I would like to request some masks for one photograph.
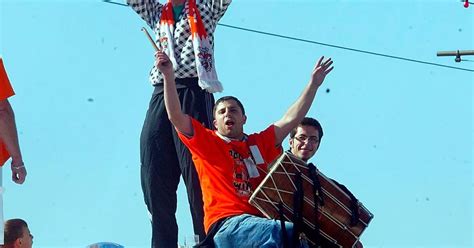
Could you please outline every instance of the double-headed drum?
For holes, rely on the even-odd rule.
[[[314,245],[319,237],[319,243],[323,247],[357,247],[359,238],[371,220],[373,216],[349,191],[326,176],[316,169],[312,176],[307,164],[290,153],[285,153],[271,166],[268,174],[250,198],[249,202],[263,213],[267,218],[278,219],[282,216],[285,221],[293,221],[295,212],[294,203],[294,195],[300,181],[304,194],[301,214],[302,218],[301,230],[307,238],[310,244]],[[296,179],[297,175],[301,180]],[[319,236],[315,236],[319,231]]]

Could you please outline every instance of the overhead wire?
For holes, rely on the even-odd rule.
[[[251,32],[257,33],[265,35],[277,37],[292,40],[324,46],[340,49],[372,55],[385,57],[388,58],[401,60],[418,63],[454,69],[472,72],[474,72],[474,70],[458,67],[451,66],[430,62],[392,55],[374,52],[358,49],[347,47],[325,43],[304,39],[283,35],[267,32],[251,29],[220,23],[218,25],[230,28]]]
[[[233,29],[265,35],[275,37],[296,41],[308,43],[313,44],[339,49],[355,52],[388,58],[393,59],[416,63],[434,66],[470,72],[474,72],[474,70],[460,67],[452,66],[441,64],[425,61],[404,57],[387,54],[358,49],[326,43],[305,39],[284,35],[268,32],[247,28],[226,24],[222,23],[218,23],[217,25]],[[103,0],[103,2],[124,6],[129,6],[126,4],[120,3],[112,1],[107,0]]]

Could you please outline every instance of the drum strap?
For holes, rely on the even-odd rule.
[[[303,218],[302,214],[304,199],[304,193],[302,181],[302,177],[300,172],[295,173],[295,182],[296,190],[293,197],[293,207],[294,205],[293,221],[294,227],[292,241],[292,247],[298,247],[299,245],[299,237],[302,230]]]
[[[282,238],[283,248],[290,248],[288,241],[288,236],[285,224],[284,211],[282,202],[279,202],[278,207],[279,216],[281,225],[281,229],[282,235],[281,233]]]
[[[284,215],[283,203],[281,201],[278,205],[278,208],[281,226],[282,234],[282,238],[283,248],[294,248],[299,247],[299,237],[302,230],[302,219],[303,221],[302,215],[304,196],[301,173],[297,172],[295,176],[295,183],[296,189],[293,196],[293,220],[292,218],[293,226],[293,235],[289,243],[288,236],[287,231],[286,231]]]
[[[324,202],[322,188],[316,171],[316,167],[313,163],[309,163],[308,166],[310,174],[311,179],[313,183],[313,192],[317,197],[314,198],[315,204],[316,207],[318,202],[320,206],[324,206]]]
[[[308,165],[311,181],[312,179],[313,184],[312,191],[313,189],[314,213],[314,223],[315,227],[313,235],[315,237],[315,241],[316,247],[320,247],[321,242],[319,232],[320,228],[319,221],[319,210],[318,212],[319,205],[323,206],[324,204],[322,192],[322,190],[319,179],[317,175],[316,168],[313,163],[309,163]]]
[[[337,182],[336,180],[332,179],[333,182],[342,190],[347,194],[348,194],[351,199],[351,206],[350,206],[352,214],[351,217],[351,226],[353,226],[357,225],[360,216],[359,212],[358,199],[343,185]]]

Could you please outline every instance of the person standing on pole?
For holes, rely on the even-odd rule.
[[[169,0],[165,5],[153,0],[127,0],[127,4],[133,8],[156,34],[156,46],[167,54],[172,62],[178,90],[179,97],[182,103],[182,110],[208,127],[212,127],[212,111],[214,104],[213,93],[223,91],[222,86],[218,80],[215,68],[213,49],[214,38],[213,34],[217,24],[226,11],[232,0],[228,0]],[[204,217],[202,195],[198,177],[190,154],[188,150],[179,139],[175,130],[169,121],[165,108],[163,92],[163,76],[155,64],[150,73],[150,80],[154,88],[140,138],[141,170],[141,183],[145,202],[151,216],[152,228],[152,247],[176,247],[178,240],[178,228],[175,215],[177,204],[176,191],[182,174],[187,189],[188,199],[191,210],[194,232],[202,239],[205,235],[203,221]]]

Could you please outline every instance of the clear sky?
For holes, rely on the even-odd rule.
[[[398,60],[243,31],[219,26],[215,34],[217,71],[225,89],[224,93],[215,96],[235,95],[243,101],[248,114],[247,133],[259,131],[282,116],[286,109],[297,97],[309,78],[312,67],[320,55],[333,57],[335,67],[320,90],[309,114],[321,121],[325,134],[319,151],[313,160],[324,173],[346,185],[375,216],[361,239],[366,247],[473,247],[473,94],[474,72],[470,72]],[[17,95],[10,99],[15,110],[21,146],[28,173],[26,184],[19,186],[11,183],[9,167],[4,172],[4,218],[20,217],[27,220],[34,235],[35,247],[78,247],[100,241],[113,241],[129,247],[149,247],[151,229],[142,196],[139,178],[139,136],[152,89],[147,79],[153,60],[153,49],[140,29],[145,23],[130,8],[104,3],[99,0],[1,0],[1,54]],[[459,0],[367,0],[235,0],[220,23],[326,43],[474,70],[473,61],[455,63],[453,57],[436,57],[437,50],[474,50],[474,5],[466,9]],[[181,239],[192,232],[185,191],[179,188],[178,217]],[[474,60],[474,56],[464,58]]]

